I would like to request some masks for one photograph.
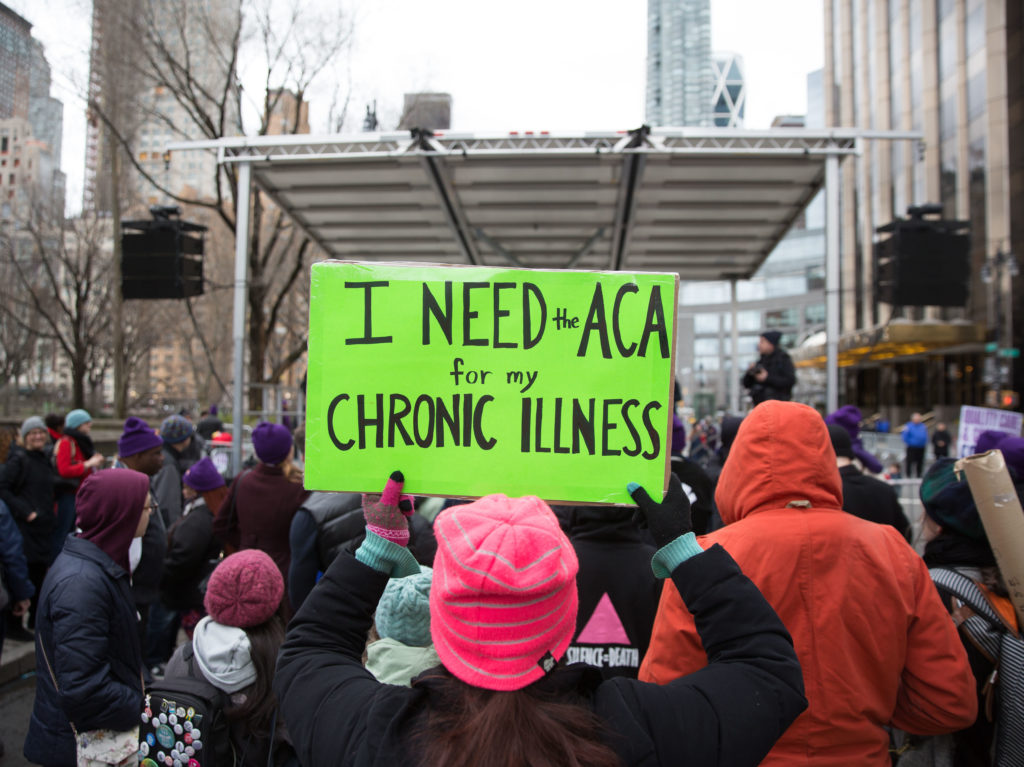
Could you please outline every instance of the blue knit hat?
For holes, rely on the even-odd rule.
[[[65,415],[65,427],[75,429],[88,422],[93,421],[91,416],[85,409],[74,409]]]
[[[175,414],[168,417],[161,423],[160,434],[165,444],[172,445],[182,442],[193,435],[195,429],[192,423],[188,419],[183,416]]]
[[[383,638],[390,638],[409,646],[426,647],[431,645],[429,594],[432,580],[432,569],[422,565],[420,573],[406,577],[390,579],[378,604],[375,618],[378,634]]]

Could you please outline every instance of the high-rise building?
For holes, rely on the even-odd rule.
[[[1024,341],[1024,312],[1011,310],[1021,304],[1021,284],[1009,252],[1024,254],[1024,142],[1010,138],[1024,136],[1024,7],[1019,0],[826,0],[825,7],[826,44],[824,90],[826,125],[874,130],[914,130],[923,132],[924,142],[869,142],[862,155],[841,168],[841,286],[842,296],[840,353],[866,330],[879,334],[899,323],[917,333],[917,343],[894,348],[889,359],[850,366],[842,380],[841,396],[868,409],[894,406],[891,418],[901,418],[915,408],[951,409],[961,404],[997,403],[999,389],[1024,384],[1021,365],[996,356],[995,347],[1011,348]],[[969,298],[963,308],[903,307],[884,304],[874,288],[873,244],[879,227],[907,214],[908,205],[940,204],[944,218],[971,222]],[[990,354],[983,349],[985,339],[996,344]]]
[[[712,69],[710,0],[648,0],[648,34],[646,108],[646,121],[653,126],[676,127],[694,126],[712,127],[715,80]]]
[[[50,95],[50,70],[42,44],[31,36],[31,23],[0,2],[0,219],[9,220],[26,214],[24,206],[30,203],[45,203],[59,213],[63,212],[64,175],[60,169],[63,120],[63,104]]]
[[[32,53],[31,23],[0,2],[0,119],[15,117],[28,118]]]
[[[713,100],[714,127],[743,128],[746,94],[743,58],[737,53],[714,53],[712,64],[715,81]]]
[[[272,105],[268,121],[267,135],[310,134],[309,118],[309,103],[304,100],[300,100],[295,92],[285,89],[274,89],[269,92],[269,101]]]
[[[452,97],[448,93],[406,93],[404,97],[403,112],[397,128],[404,130],[416,128],[422,128],[432,130],[449,130],[451,123]]]
[[[116,98],[130,106],[122,109],[120,129],[130,140],[138,162],[162,187],[182,196],[207,200],[216,198],[217,164],[215,154],[205,151],[176,152],[171,163],[165,162],[163,148],[172,141],[208,139],[190,109],[140,63],[136,71],[126,72],[117,55],[109,55],[118,47],[117,37],[132,33],[124,18],[125,10],[117,4],[94,3],[90,65],[90,98],[104,105],[104,99]],[[160,40],[167,53],[156,55],[172,58],[180,66],[187,61],[187,72],[181,71],[182,87],[199,94],[223,94],[227,82],[230,94],[223,135],[239,134],[237,88],[234,58],[229,52],[241,22],[241,0],[139,0],[141,12],[151,19],[153,30],[167,30]],[[110,210],[108,149],[104,141],[105,123],[93,114],[88,122],[84,206],[101,212]],[[126,164],[127,187],[143,205],[164,204],[172,201]],[[214,95],[207,95],[204,107],[215,113]],[[126,85],[123,79],[133,77],[138,81]],[[109,84],[103,80],[116,77],[120,82]]]

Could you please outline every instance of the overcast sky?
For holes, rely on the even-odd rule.
[[[453,129],[488,131],[530,130],[629,129],[643,124],[647,0],[520,0],[500,3],[483,0],[354,0],[340,6],[351,13],[355,31],[352,48],[311,95],[311,121],[315,132],[324,130],[333,82],[342,82],[342,93],[351,93],[347,129],[358,130],[366,104],[376,98],[382,125],[391,129],[399,116],[403,92],[434,90],[453,94]],[[806,74],[824,65],[822,0],[712,0],[712,50],[741,53],[747,69],[747,128],[766,128],[777,114],[803,114],[806,108]],[[84,161],[85,127],[83,93],[87,79],[91,4],[88,0],[3,0],[34,24],[33,34],[44,43],[54,75],[53,94],[64,102],[64,141],[62,165],[68,176],[67,200],[72,211],[80,207]],[[304,0],[303,6],[336,7],[338,0]]]

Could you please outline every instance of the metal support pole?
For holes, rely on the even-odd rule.
[[[732,362],[729,389],[729,413],[738,414],[740,410],[740,372],[738,346],[739,342],[738,315],[737,280],[731,278],[730,285],[731,339],[731,356]]]
[[[826,331],[826,412],[831,413],[838,409],[838,352],[840,329],[840,216],[839,155],[828,155],[825,164],[826,208],[825,225],[826,242],[825,263]]]
[[[231,466],[233,476],[238,476],[241,470],[244,411],[244,386],[245,380],[244,353],[246,332],[247,266],[249,243],[249,229],[251,186],[251,165],[246,162],[238,165],[238,182],[235,253],[234,303],[233,308],[233,370],[234,376],[233,399],[233,416]]]
[[[1004,267],[1006,274],[1007,291],[1006,312],[1006,329],[1005,346],[1010,349],[1014,348],[1015,341],[1014,336],[1013,315],[1014,311],[1013,282],[1015,269],[1011,261],[1015,256],[1009,251],[1006,255],[1006,262]],[[1008,377],[1005,384],[1007,389],[1013,390],[1014,386],[1013,374],[1014,368],[1013,358],[1007,358]]]

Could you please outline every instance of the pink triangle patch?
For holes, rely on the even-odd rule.
[[[609,595],[605,593],[599,601],[592,615],[574,642],[580,644],[618,644],[627,645],[631,644],[622,624],[611,602]]]

